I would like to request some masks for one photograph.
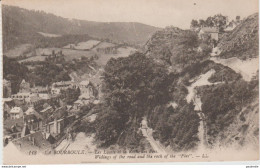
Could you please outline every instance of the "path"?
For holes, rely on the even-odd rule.
[[[192,100],[195,106],[194,109],[197,113],[200,119],[199,131],[198,135],[200,142],[198,149],[199,151],[203,151],[207,145],[207,130],[205,120],[205,116],[201,109],[202,104],[201,99],[197,96],[195,87],[201,86],[217,84],[222,83],[220,82],[212,83],[207,80],[215,73],[215,70],[213,68],[206,73],[199,76],[199,78],[195,79],[191,85],[187,87],[188,91],[188,95],[186,97],[187,102],[190,103]]]
[[[218,57],[212,57],[210,60],[214,61],[215,63],[219,63],[225,66],[227,66],[232,69],[237,73],[240,73],[245,81],[249,81],[251,80],[253,76],[255,76],[257,71],[259,68],[259,58],[254,58],[245,60],[241,60],[235,57],[230,58],[226,59],[216,58]]]
[[[146,138],[151,145],[153,149],[159,153],[166,153],[165,149],[164,149],[163,145],[160,144],[160,142],[155,140],[152,135],[153,131],[153,129],[149,128],[147,124],[147,120],[146,117],[144,117],[141,123],[141,128],[140,128],[144,137],[146,137]]]

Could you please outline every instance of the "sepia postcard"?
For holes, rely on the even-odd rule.
[[[85,0],[3,0],[1,4],[2,16],[2,29],[3,65],[2,90],[3,164],[19,165],[26,164],[65,164],[100,163],[195,162],[252,161],[259,160],[259,29],[258,0]]]

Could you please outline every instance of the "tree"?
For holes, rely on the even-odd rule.
[[[19,63],[14,59],[9,58],[5,56],[3,58],[3,75],[4,79],[10,80],[11,82],[12,93],[17,93],[19,91],[19,87],[20,83],[23,79],[28,80],[29,78],[28,76],[29,72],[28,68],[24,65]]]
[[[204,27],[207,26],[206,23],[206,21],[202,19],[200,19],[199,22],[200,27]]]
[[[228,22],[228,17],[226,16],[220,15],[222,14],[218,14],[214,16],[213,16],[212,20],[214,24],[214,26],[219,28],[220,32],[223,32],[225,27],[226,27],[226,26]]]
[[[211,16],[206,19],[207,20],[200,19],[198,25],[200,27],[218,27],[220,31],[224,31],[224,29],[226,26],[228,22],[228,17],[226,16],[220,15],[222,14],[218,14],[213,16]],[[194,20],[192,20],[191,25],[192,27],[192,25],[196,25],[196,21]]]
[[[205,22],[207,23],[205,24],[209,27],[211,27],[216,26],[214,24],[214,20],[213,22],[214,18],[212,17],[208,17]]]
[[[193,19],[191,22],[191,28],[198,28],[199,26],[199,22],[198,21]]]
[[[80,90],[79,88],[75,89],[68,88],[64,93],[61,93],[64,95],[65,99],[66,100],[64,100],[66,104],[70,104],[71,105],[77,100],[80,95]]]
[[[155,64],[152,59],[148,58],[143,54],[139,53],[137,53],[125,58],[112,59],[106,64],[104,75],[104,84],[105,104],[107,105],[106,109],[102,109],[97,118],[97,123],[104,123],[109,124],[102,127],[98,124],[97,129],[97,138],[107,144],[115,143],[120,136],[122,140],[130,136],[134,139],[138,138],[137,129],[142,118],[144,116],[157,105],[164,104],[169,101],[170,95],[168,89],[169,84],[172,82],[167,73],[166,69],[161,65]],[[131,140],[128,139],[126,143],[131,144]],[[105,130],[108,133],[104,133]]]
[[[240,22],[240,16],[236,16],[236,22]]]

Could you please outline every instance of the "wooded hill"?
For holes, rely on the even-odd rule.
[[[115,42],[123,42],[136,45],[141,45],[145,43],[155,31],[159,30],[160,28],[155,27],[135,22],[97,22],[81,20],[63,18],[50,13],[46,13],[42,11],[38,11],[23,9],[18,7],[2,5],[3,28],[4,50],[12,48],[18,44],[31,43],[42,36],[38,32],[48,33],[52,34],[63,35],[78,35],[87,34],[94,38],[109,39]]]

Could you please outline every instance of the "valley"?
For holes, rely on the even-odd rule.
[[[218,151],[218,156],[227,149],[245,151],[249,146],[258,150],[259,136],[259,92],[259,61],[256,44],[258,40],[255,36],[258,32],[258,15],[254,14],[236,22],[235,28],[230,29],[227,24],[227,18],[221,14],[207,17],[207,22],[192,20],[190,29],[181,29],[173,26],[169,26],[163,29],[134,22],[126,22],[105,23],[62,18],[51,14],[14,7],[4,6],[4,51],[3,64],[4,90],[4,124],[5,146],[12,144],[25,151],[30,148],[36,148],[41,152],[47,148],[53,151],[86,150],[92,156],[96,150],[123,150],[140,152],[145,151],[152,151],[158,154],[173,154],[190,153],[195,154]],[[46,20],[46,26],[39,21]],[[32,124],[30,116],[34,119]],[[17,37],[12,33],[16,32]]]

